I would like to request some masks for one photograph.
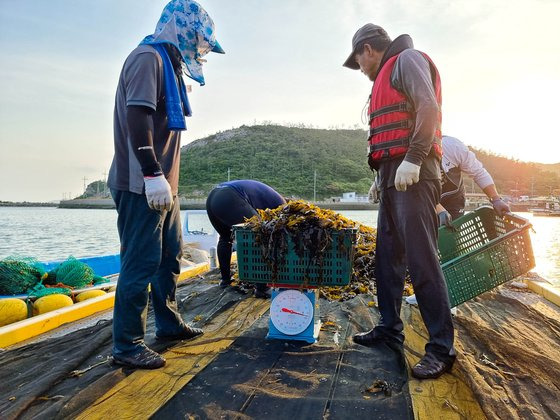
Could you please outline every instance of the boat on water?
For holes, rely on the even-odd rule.
[[[184,212],[183,227],[183,242],[188,247],[202,250],[209,253],[211,249],[217,247],[218,235],[212,226],[205,210],[187,210]],[[78,261],[89,266],[97,276],[105,277],[109,280],[101,284],[78,288],[73,289],[71,293],[75,294],[91,290],[108,289],[116,285],[120,268],[120,254],[111,254],[109,255],[94,256],[77,258]],[[67,260],[53,260],[40,262],[43,267],[47,272],[55,269]],[[34,297],[27,294],[20,294],[16,295],[0,295],[0,299],[13,297],[21,299],[29,299]]]
[[[550,197],[546,198],[538,198],[532,200],[532,206],[528,210],[533,216],[544,217],[560,217],[560,201],[555,198]]]
[[[117,281],[120,268],[120,254],[111,254],[107,255],[78,258],[76,260],[87,265],[92,269],[94,274],[98,276],[107,278],[107,281],[100,284],[77,288],[72,289],[72,293],[75,294],[91,290],[108,289],[115,285]],[[57,268],[59,266],[67,260],[53,260],[40,263],[47,272]],[[29,299],[35,298],[33,295],[25,294],[19,294],[15,295],[0,295],[0,299],[10,298]]]
[[[79,261],[88,265],[93,269],[94,273],[100,276],[105,277],[113,276],[119,273],[120,269],[120,254],[110,254],[108,255],[78,258]],[[53,260],[55,261],[42,262],[47,271],[55,268],[66,260]]]
[[[560,217],[560,209],[556,210],[537,208],[532,208],[534,209],[529,209],[531,212],[533,216],[544,217]]]
[[[187,210],[184,212],[183,227],[183,241],[186,245],[209,252],[212,248],[216,248],[219,236],[218,234],[211,224],[207,214],[206,210]]]
[[[367,298],[356,298],[343,302],[329,302],[321,299],[320,307],[323,326],[316,344],[267,339],[269,302],[217,286],[219,274],[207,273],[183,283],[178,289],[177,299],[183,320],[205,329],[205,335],[190,341],[161,343],[154,339],[155,321],[150,311],[148,315],[146,343],[167,358],[167,366],[155,371],[122,369],[111,365],[111,316],[98,316],[84,328],[0,352],[0,369],[5,373],[0,398],[2,418],[58,418],[97,419],[107,418],[280,419],[363,419],[380,418],[413,419],[553,418],[559,409],[557,379],[560,312],[537,295],[512,288],[487,293],[473,301],[460,305],[456,316],[458,360],[452,372],[437,380],[419,381],[409,377],[409,369],[423,353],[427,336],[417,307],[403,304],[406,340],[404,348],[360,346],[352,342],[353,334],[371,327],[378,319],[377,311]]]
[[[156,371],[133,371],[111,366],[111,316],[97,315],[88,327],[0,352],[0,369],[6,372],[3,389],[0,393],[0,410],[3,418],[162,418],[317,419],[380,418],[413,419],[554,418],[559,411],[557,373],[560,369],[557,350],[560,345],[560,309],[538,294],[530,293],[526,288],[502,287],[459,305],[455,320],[459,358],[451,373],[432,381],[419,381],[409,377],[409,369],[423,353],[427,335],[417,307],[403,304],[406,340],[404,348],[359,346],[351,341],[354,333],[372,328],[379,316],[371,296],[360,295],[346,301],[320,301],[320,314],[323,324],[318,340],[315,344],[267,339],[269,302],[242,294],[232,288],[223,289],[217,286],[219,275],[205,266],[198,276],[189,268],[189,280],[181,283],[176,294],[183,320],[205,329],[205,335],[186,342],[159,343],[154,339],[155,319],[148,313],[146,343],[167,358],[168,366]]]

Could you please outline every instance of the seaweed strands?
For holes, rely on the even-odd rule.
[[[306,250],[310,253],[314,264],[322,266],[325,252],[332,247],[332,230],[338,231],[349,228],[357,230],[353,253],[352,275],[349,284],[344,286],[330,286],[323,284],[319,289],[322,297],[331,301],[343,301],[351,299],[359,295],[369,295],[372,299],[367,303],[371,306],[376,305],[375,251],[376,247],[376,229],[359,224],[333,211],[320,208],[304,201],[299,200],[290,202],[274,209],[258,210],[258,215],[246,220],[246,226],[255,232],[255,238],[263,253],[264,258],[271,268],[274,283],[288,252],[288,236],[293,242],[295,251],[300,259]],[[414,293],[407,273],[404,293],[405,297]],[[340,250],[344,245],[344,235],[338,235]]]
[[[377,306],[376,295],[377,295],[376,282],[375,266],[376,236],[376,229],[365,226],[357,223],[358,231],[353,261],[353,270],[351,280],[348,285],[340,287],[325,287],[320,290],[321,296],[332,301],[343,301],[351,299],[359,295],[370,295],[372,299],[368,303],[369,306]],[[405,284],[403,296],[409,296],[414,293],[408,271],[405,278]]]
[[[293,251],[301,260],[305,260],[307,265],[302,288],[308,284],[308,276],[312,266],[316,277],[318,271],[318,276],[313,283],[322,286],[322,292],[327,293],[323,288],[331,290],[334,297],[341,287],[325,287],[330,283],[323,279],[323,264],[326,257],[331,258],[333,248],[343,255],[353,256],[355,267],[352,273],[352,284],[357,276],[363,277],[373,275],[375,240],[375,230],[358,224],[333,211],[321,208],[303,201],[291,201],[286,204],[274,209],[259,210],[257,215],[246,221],[246,227],[252,230],[255,234],[255,241],[260,246],[264,259],[271,268],[272,278],[272,283],[275,283],[284,264],[289,250],[288,239],[293,243]],[[354,231],[356,237],[354,243],[348,241],[348,236],[350,229]],[[333,240],[338,242],[333,246]],[[362,287],[361,290],[371,289]]]
[[[372,296],[371,305],[376,304],[372,297],[376,295],[375,260],[376,238],[376,230],[372,228],[356,223],[358,230],[356,243],[354,247],[353,267],[351,280],[349,284],[341,287],[325,287],[320,290],[321,296],[332,301],[343,301],[351,299],[361,294],[368,294]]]

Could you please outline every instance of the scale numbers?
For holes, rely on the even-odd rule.
[[[309,298],[303,293],[297,290],[286,290],[281,292],[272,300],[270,310],[270,318],[275,328],[282,333],[288,335],[296,335],[305,331],[313,319],[313,305]]]

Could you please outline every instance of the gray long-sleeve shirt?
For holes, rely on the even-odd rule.
[[[391,85],[404,94],[413,106],[415,114],[415,126],[412,130],[408,153],[405,156],[383,162],[379,165],[378,180],[380,188],[394,187],[394,180],[396,171],[403,159],[420,166],[420,179],[431,180],[440,180],[440,171],[438,159],[434,153],[430,153],[436,128],[438,123],[438,105],[433,84],[432,75],[429,62],[418,50],[413,49],[412,40],[406,35],[402,35],[393,41],[388,51],[393,47],[396,51],[393,55],[400,52],[391,74]]]
[[[431,151],[434,133],[438,124],[438,114],[439,108],[434,88],[429,64],[427,60],[419,51],[412,49],[406,49],[400,54],[395,63],[391,76],[391,83],[393,87],[406,95],[412,103],[416,114],[416,123],[412,133],[408,151],[404,160],[420,166]]]

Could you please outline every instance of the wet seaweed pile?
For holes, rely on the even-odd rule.
[[[376,291],[375,282],[375,229],[364,226],[328,209],[323,209],[307,202],[299,200],[290,202],[275,209],[258,210],[258,214],[247,221],[247,227],[251,228],[256,234],[257,241],[260,245],[265,259],[269,261],[273,267],[281,264],[287,252],[287,235],[291,238],[294,244],[294,250],[300,257],[306,249],[314,264],[322,265],[324,253],[332,244],[332,230],[356,229],[356,240],[354,245],[352,277],[349,285],[342,287],[321,286],[320,291],[321,295],[327,299],[341,301],[353,298],[359,294],[368,294],[375,295]],[[341,242],[337,246],[344,246]]]

